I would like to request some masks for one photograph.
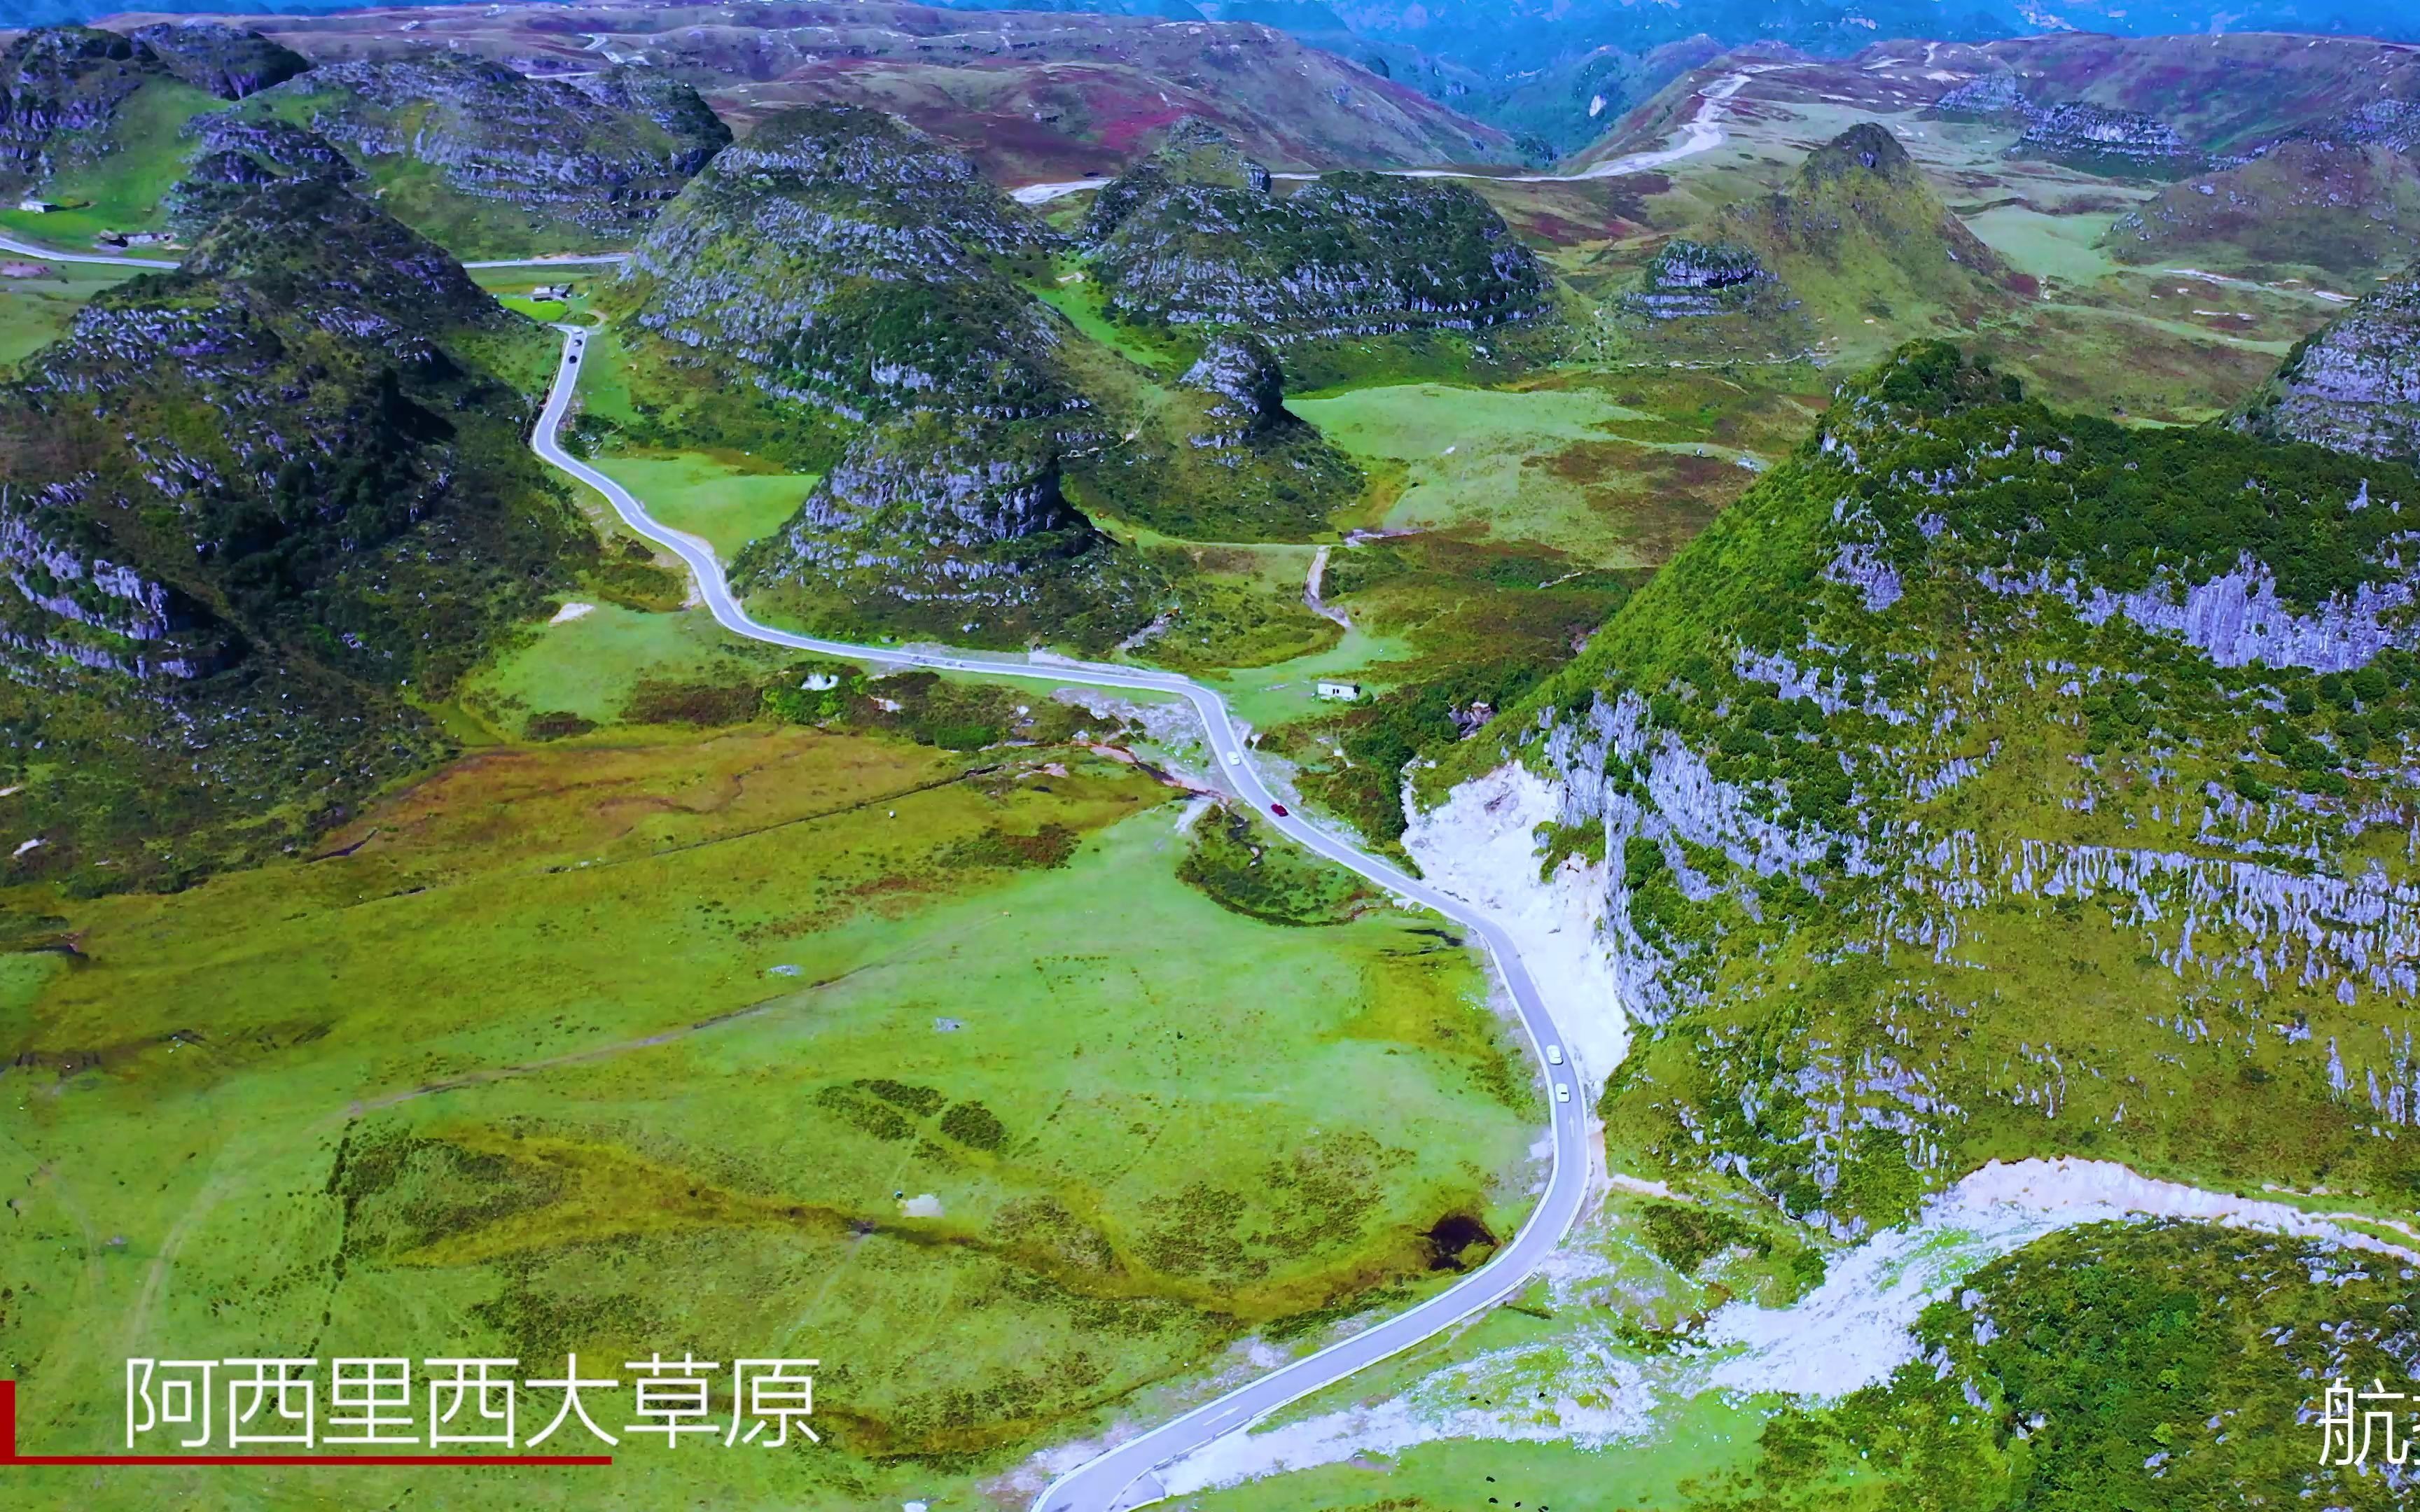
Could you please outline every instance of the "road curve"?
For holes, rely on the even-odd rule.
[[[587,332],[562,326],[566,347],[531,443],[542,460],[599,492],[633,531],[681,557],[716,621],[743,637],[837,657],[880,664],[1035,678],[1056,683],[1170,693],[1187,699],[1202,719],[1218,773],[1271,825],[1297,843],[1463,925],[1481,940],[1511,995],[1534,1053],[1544,1066],[1544,1045],[1565,1042],[1509,935],[1494,919],[1468,903],[1419,881],[1294,814],[1280,818],[1219,695],[1179,674],[1041,656],[985,655],[940,648],[868,646],[797,634],[757,623],[733,599],[720,561],[705,541],[658,523],[628,488],[562,449],[558,432],[574,395]],[[1052,1483],[1034,1503],[1034,1512],[1112,1512],[1157,1498],[1152,1470],[1303,1396],[1410,1347],[1517,1292],[1576,1220],[1590,1180],[1586,1103],[1574,1067],[1544,1067],[1549,1083],[1575,1087],[1571,1102],[1549,1095],[1553,1154],[1545,1189],[1519,1232],[1483,1267],[1416,1307],[1304,1357],[1109,1449]]]

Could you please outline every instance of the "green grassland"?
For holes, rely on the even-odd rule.
[[[205,91],[167,78],[152,78],[123,101],[107,129],[95,139],[74,138],[61,147],[59,167],[39,188],[40,197],[61,205],[61,209],[37,215],[17,209],[13,199],[0,206],[0,228],[59,245],[83,245],[103,231],[158,230],[164,222],[163,198],[183,173],[189,148],[180,134],[184,124],[199,114],[225,108],[225,102]]]
[[[563,713],[598,725],[618,721],[642,680],[690,683],[762,680],[788,656],[779,648],[729,636],[704,609],[652,612],[602,602],[576,618],[530,627],[517,643],[469,678],[456,701],[493,731],[519,733],[534,716]]]
[[[1060,313],[1088,339],[1127,360],[1145,371],[1164,378],[1178,376],[1199,354],[1199,343],[1167,329],[1113,320],[1104,311],[1100,287],[1078,260],[1063,258],[1054,263],[1049,277],[1028,282],[1027,288],[1038,299]]]
[[[752,541],[773,533],[796,513],[819,479],[818,473],[792,473],[746,455],[686,453],[621,455],[600,458],[597,466],[646,501],[651,514],[666,524],[706,540],[723,562],[730,562]]]
[[[41,277],[0,279],[0,371],[56,340],[85,303],[100,292],[132,277],[138,270],[100,265],[45,261],[0,253],[0,261],[40,261],[50,271]]]
[[[1715,440],[1633,440],[1623,432],[1652,435],[1654,415],[1618,402],[1602,386],[1577,383],[1501,392],[1428,383],[1361,389],[1293,406],[1386,481],[1392,497],[1379,523],[1388,531],[1452,531],[1551,548],[1583,566],[1621,568],[1652,565],[1698,531],[1711,513],[1704,498],[1736,493],[1722,470],[1745,454]]]
[[[1533,1096],[1483,1009],[1477,966],[1419,917],[1388,909],[1310,929],[1267,922],[1182,882],[1166,789],[1065,748],[965,757],[893,739],[756,728],[675,741],[589,740],[474,755],[371,813],[316,858],[224,877],[184,893],[75,902],[20,889],[7,901],[72,943],[0,973],[10,1066],[0,1131],[14,1202],[0,1245],[12,1284],[0,1332],[29,1451],[100,1450],[118,1441],[117,1361],[126,1354],[481,1351],[619,1361],[652,1350],[817,1355],[820,1446],[779,1455],[620,1453],[609,1502],[870,1507],[965,1487],[1144,1384],[1195,1369],[1242,1332],[1310,1330],[1374,1288],[1420,1288],[1468,1258],[1425,1238],[1440,1217],[1466,1213],[1500,1234],[1517,1221]],[[467,1506],[508,1485],[521,1504],[597,1504],[596,1482],[548,1473],[496,1478],[350,1472],[343,1495]],[[54,1474],[92,1504],[257,1505],[258,1484],[217,1473]],[[298,1474],[286,1495],[336,1494]]]
[[[2021,297],[1979,321],[1959,323],[1962,339],[1972,339],[2046,398],[2088,412],[2189,424],[2222,414],[2273,369],[2276,355],[2332,313],[2304,287],[2197,289],[2188,303],[2166,292],[2166,282],[2120,266],[2103,246],[2114,222],[2155,193],[2152,187],[2004,155],[2016,134],[2004,127],[1933,120],[1897,105],[1764,97],[1727,115],[1727,144],[1648,176],[1588,186],[1495,186],[1488,191],[1512,223],[1555,243],[1548,255],[1590,309],[1574,320],[1575,353],[1621,369],[1678,363],[1740,375],[1770,353],[1788,360],[1802,329],[1817,332],[1815,354],[1830,367],[1858,367],[1912,336],[1934,332],[1943,323],[1938,302],[1885,300],[1825,274],[1790,290],[1804,305],[1787,314],[1648,322],[1622,317],[1620,301],[1667,239],[1704,226],[1726,208],[1782,190],[1811,148],[1865,119],[1885,124],[1965,224],[2005,261]]]

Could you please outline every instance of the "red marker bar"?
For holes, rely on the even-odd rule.
[[[600,1466],[613,1464],[611,1455],[419,1455],[349,1454],[254,1455],[212,1454],[28,1455],[18,1453],[16,1435],[16,1381],[0,1379],[0,1468],[14,1466],[326,1466],[338,1465],[393,1467]]]

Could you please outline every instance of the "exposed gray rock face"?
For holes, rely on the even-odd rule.
[[[1275,340],[1435,330],[1473,330],[1538,316],[1545,310],[1545,278],[1536,260],[1484,201],[1463,185],[1359,172],[1333,172],[1282,199],[1270,193],[1266,173],[1232,151],[1210,128],[1185,131],[1101,193],[1087,223],[1096,272],[1112,309],[1128,317],[1171,324],[1245,325]]]
[[[1150,598],[1139,563],[1116,549],[1062,494],[1057,438],[1032,428],[965,423],[927,412],[865,431],[819,484],[781,534],[752,546],[739,561],[739,580],[750,589],[786,580],[847,599],[859,612],[903,615],[914,623],[1010,626],[1045,640],[1077,640],[1064,619],[1106,611],[1137,623],[1147,616],[1125,606]]]
[[[964,551],[1020,537],[1085,527],[1061,492],[1057,458],[1047,446],[1019,446],[1003,437],[974,438],[937,419],[892,429],[879,445],[852,449],[807,500],[799,520],[822,537],[794,536],[805,560],[850,565],[877,565],[903,553]],[[842,557],[833,542],[852,536],[876,544],[884,558]],[[971,563],[948,572],[947,576],[981,578],[990,569]]]
[[[2420,459],[2420,266],[2415,266],[2364,297],[2328,326],[2298,346],[2273,378],[2237,414],[2235,424],[2277,439],[2308,441],[2347,452],[2397,460]]]
[[[2325,135],[2336,141],[2364,144],[2376,143],[2407,154],[2420,151],[2420,101],[2397,99],[2369,101],[2341,119]]]
[[[2080,618],[2096,625],[2120,615],[2148,629],[2175,634],[2202,651],[2221,667],[2242,667],[2257,659],[2274,667],[2303,667],[2318,672],[2350,671],[2366,665],[2385,647],[2420,644],[2420,625],[2410,611],[2415,601],[2415,575],[2403,569],[2399,554],[2391,563],[2403,575],[2360,586],[2300,614],[2280,600],[2274,576],[2266,565],[2246,558],[2233,570],[2199,583],[2180,584],[2164,576],[2141,590],[2118,594],[2097,584],[2085,594],[2071,580],[2053,582],[2046,571],[2025,579],[1984,571],[1979,579],[2000,593],[2054,593],[2076,607]]]
[[[814,107],[772,117],[713,161],[641,242],[611,298],[644,329],[710,357],[737,360],[766,390],[858,422],[938,407],[997,421],[1056,413],[1076,403],[1070,385],[1057,370],[1058,328],[1036,302],[993,267],[993,258],[1036,254],[1047,244],[1042,231],[961,156],[881,113],[852,107]]]
[[[1638,313],[1658,320],[1716,315],[1745,306],[1757,293],[1778,285],[1752,249],[1730,243],[1706,243],[1681,238],[1668,244],[1646,270],[1638,289],[1625,296],[1625,303]]]
[[[2010,154],[2049,159],[2082,166],[2153,172],[2187,170],[2204,160],[2172,126],[2146,115],[2071,101],[2034,113]]]
[[[1211,339],[1202,355],[1182,378],[1185,384],[1220,396],[1208,414],[1221,422],[1218,442],[1230,445],[1265,433],[1289,419],[1283,404],[1283,375],[1277,350],[1265,339],[1248,333],[1221,332]]]
[[[279,180],[306,178],[342,185],[360,179],[361,174],[334,145],[309,129],[271,116],[254,118],[227,111],[198,117],[186,128],[197,146],[183,178],[171,188],[163,202],[172,224],[193,235],[239,203],[257,186]]]
[[[85,503],[89,478],[29,488],[20,500],[11,486],[0,483],[0,578],[15,590],[18,603],[0,605],[0,644],[24,657],[58,657],[81,667],[139,677],[191,678],[206,665],[209,651],[170,639],[190,621],[181,611],[172,618],[170,590],[133,569],[45,533],[37,521],[63,517]]]
[[[2037,108],[2024,97],[2013,73],[1987,74],[1953,87],[1939,98],[1925,114],[1937,118],[1993,122],[2022,123],[2037,113]]]
[[[306,71],[312,66],[302,55],[256,32],[211,22],[160,23],[138,28],[129,34],[132,40],[151,50],[169,72],[187,83],[228,100],[239,100]]]
[[[2009,155],[2062,162],[2101,171],[2173,173],[2197,166],[2206,160],[2173,127],[2150,116],[2078,101],[2052,102],[2031,97],[2015,73],[1993,73],[1970,81],[1945,92],[1925,114],[1935,118],[2019,126],[2023,132]]]
[[[106,129],[124,101],[150,79],[166,76],[164,68],[147,47],[113,33],[77,25],[30,30],[0,49],[0,189],[11,180],[38,181],[54,171],[60,137]]]
[[[1274,184],[1266,166],[1249,157],[1218,126],[1189,117],[1173,125],[1154,152],[1096,192],[1087,216],[1087,238],[1097,241],[1161,194],[1179,185],[1216,186],[1266,194]]]
[[[400,158],[431,165],[453,191],[572,224],[597,236],[634,237],[731,136],[690,87],[650,69],[620,69],[575,82],[529,78],[492,61],[433,50],[390,57],[330,64],[263,94],[263,100],[301,101],[310,108],[313,128],[365,162]]]

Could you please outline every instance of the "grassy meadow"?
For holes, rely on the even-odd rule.
[[[0,1240],[0,1359],[22,1382],[22,1431],[29,1452],[102,1451],[118,1438],[118,1363],[129,1354],[473,1352],[624,1360],[651,1350],[815,1355],[822,1448],[768,1456],[623,1448],[608,1501],[881,1506],[965,1488],[1141,1387],[1193,1372],[1247,1332],[1307,1339],[1373,1292],[1420,1288],[1476,1255],[1439,1255],[1427,1230],[1456,1214],[1506,1233],[1522,1210],[1533,1096],[1486,1011],[1477,965],[1422,917],[1382,907],[1322,928],[1264,923],[1185,883],[1169,789],[1072,748],[954,755],[897,739],[753,727],[658,742],[641,733],[477,753],[393,800],[309,858],[163,896],[8,899],[56,942],[0,971],[0,1020],[12,1059],[0,1120],[12,1213]],[[40,1472],[44,1491],[110,1504],[261,1505],[248,1476]],[[291,1474],[280,1495],[482,1505],[502,1473]],[[540,1471],[509,1481],[517,1503],[597,1504],[593,1481]]]
[[[99,265],[51,261],[0,253],[0,262],[33,263],[48,270],[41,277],[0,278],[0,373],[59,338],[91,298],[133,275],[137,270]]]

